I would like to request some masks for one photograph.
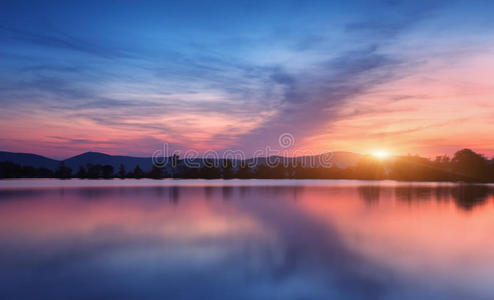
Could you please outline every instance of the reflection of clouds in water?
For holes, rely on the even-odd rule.
[[[26,272],[33,272],[44,279],[28,282],[31,291],[51,292],[53,299],[61,299],[73,290],[81,294],[73,295],[72,299],[93,297],[105,290],[104,294],[110,299],[117,295],[119,299],[131,298],[132,290],[146,289],[150,296],[194,298],[209,294],[217,298],[226,298],[225,287],[231,288],[235,298],[272,297],[277,295],[294,296],[298,295],[329,296],[338,293],[357,296],[367,295],[369,299],[376,297],[383,288],[382,283],[361,271],[368,264],[347,251],[335,231],[327,225],[312,220],[297,209],[293,201],[299,188],[262,187],[245,189],[230,187],[196,188],[154,187],[150,188],[114,189],[91,188],[85,189],[64,189],[63,198],[75,200],[78,206],[91,205],[94,201],[104,203],[111,199],[109,208],[118,214],[120,207],[117,197],[122,205],[129,205],[137,210],[157,209],[169,209],[168,203],[183,205],[185,209],[194,208],[185,196],[194,197],[193,201],[199,201],[209,195],[214,194],[224,200],[234,201],[236,208],[260,225],[265,233],[257,233],[251,228],[246,231],[238,230],[218,235],[197,235],[189,239],[175,239],[171,236],[162,236],[156,232],[133,232],[121,224],[100,224],[91,231],[51,242],[40,241],[32,245],[40,253],[18,252],[15,245],[1,249],[1,257],[11,257],[9,261],[2,260],[2,270],[10,272],[3,284],[13,284],[21,280]],[[46,200],[55,197],[61,190],[41,190],[41,194]],[[182,211],[173,211],[190,220],[182,225],[194,226],[194,220]],[[122,285],[129,288],[131,293],[125,295],[116,288]],[[233,214],[230,219],[232,229],[238,221]],[[55,287],[57,280],[68,281],[64,285]],[[184,203],[176,202],[184,193]],[[177,220],[163,219],[163,223],[173,222]],[[28,193],[20,197],[34,196]],[[167,283],[165,288],[159,282]],[[126,209],[119,212],[125,215]]]
[[[78,188],[6,191],[0,191],[0,223],[12,230],[0,230],[0,294],[1,298],[34,299],[39,295],[49,295],[50,299],[83,299],[94,298],[117,299],[196,299],[201,298],[234,299],[329,299],[400,299],[405,296],[431,298],[426,291],[416,290],[413,280],[349,247],[341,229],[337,227],[331,214],[325,215],[325,219],[318,218],[299,206],[315,196],[328,201],[358,202],[359,197],[378,206],[380,199],[395,195],[397,201],[420,201],[424,199],[450,199],[480,203],[491,190],[469,186],[427,187],[398,186],[393,188],[368,185],[359,187],[342,188],[353,192],[340,199],[334,189],[319,187],[282,187],[278,186],[236,187],[213,186],[201,187],[156,186],[152,187]],[[48,216],[32,219],[29,228],[20,231],[12,216],[33,209]],[[59,226],[50,233],[36,234],[41,229],[59,220]]]
[[[327,221],[323,223],[302,211],[292,204],[288,204],[292,193],[283,192],[288,198],[271,199],[272,201],[264,197],[258,200],[254,199],[245,199],[240,203],[242,212],[247,210],[262,222],[264,228],[274,232],[277,244],[263,255],[265,269],[263,273],[271,274],[270,278],[276,282],[288,280],[302,276],[310,277],[310,281],[319,283],[320,292],[327,296],[334,295],[351,299],[355,298],[377,299],[381,297],[392,280],[385,270],[360,257],[345,246],[336,229],[331,227]],[[265,194],[270,195],[277,190],[268,188],[268,192],[262,188],[256,195]]]

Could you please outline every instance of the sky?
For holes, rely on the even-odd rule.
[[[279,135],[288,134],[294,137],[294,144],[289,150],[311,153],[346,151],[365,153],[381,149],[397,154],[418,154],[429,157],[446,154],[467,147],[489,156],[494,156],[494,1],[401,1],[397,0],[365,1],[52,1],[0,0],[0,151],[36,153],[54,158],[63,158],[89,151],[149,157],[166,144],[170,150],[223,151],[230,149],[252,153],[259,149],[279,146]]]

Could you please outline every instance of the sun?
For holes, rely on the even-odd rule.
[[[372,156],[373,156],[378,159],[383,160],[389,157],[390,155],[391,154],[387,151],[385,150],[377,150],[373,152],[372,151]]]

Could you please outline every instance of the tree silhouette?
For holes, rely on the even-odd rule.
[[[76,173],[76,177],[81,179],[86,178],[87,178],[87,173],[86,169],[82,166],[80,166],[78,172]]]
[[[118,174],[119,178],[124,179],[126,175],[125,166],[122,164],[121,163],[119,169]]]
[[[91,164],[87,164],[87,178],[94,179],[100,178],[102,173],[102,166],[98,164],[95,165]]]
[[[221,170],[217,165],[214,160],[210,159],[206,159],[204,162],[204,166],[201,168],[199,173],[201,178],[210,179],[214,179],[221,178]]]
[[[170,167],[171,173],[171,177],[174,178],[179,177],[179,171],[180,173],[179,164],[179,155],[175,154],[173,154],[173,155],[171,158],[171,169]]]
[[[148,174],[148,177],[155,179],[158,179],[163,178],[162,175],[162,167],[155,165],[154,164],[151,170]]]
[[[354,171],[354,175],[356,179],[375,180],[380,180],[386,178],[386,166],[384,162],[373,157],[368,154],[360,159]]]
[[[415,155],[399,156],[384,160],[380,160],[370,156],[363,156],[356,166],[340,169],[335,165],[330,168],[319,166],[315,167],[305,164],[300,160],[294,160],[287,164],[282,163],[284,158],[280,158],[282,162],[274,166],[261,162],[251,167],[247,166],[247,161],[241,161],[238,169],[233,168],[233,161],[225,159],[220,161],[211,159],[205,159],[203,166],[199,168],[187,166],[175,155],[171,157],[170,176],[161,165],[154,166],[150,172],[144,173],[138,164],[132,172],[126,173],[125,166],[121,163],[118,173],[114,174],[112,165],[89,164],[79,167],[74,177],[95,179],[100,178],[112,178],[117,176],[121,178],[139,178],[148,177],[157,179],[166,177],[183,178],[198,178],[213,179],[222,177],[226,179],[235,178],[298,179],[358,179],[377,180],[386,179],[410,181],[454,181],[477,182],[494,182],[494,159],[489,160],[482,155],[468,149],[464,149],[455,153],[452,159],[446,156],[439,156],[432,160]],[[72,170],[62,162],[55,171],[44,168],[35,168],[31,166],[22,166],[12,162],[0,162],[0,178],[46,178],[55,177],[64,179],[72,177]]]
[[[62,161],[59,166],[55,174],[57,178],[64,179],[72,178],[71,177],[72,169],[65,166],[65,163]]]
[[[139,179],[143,178],[145,174],[144,173],[142,169],[141,169],[139,165],[138,164],[135,168],[133,173],[134,177],[134,178]]]
[[[241,163],[236,174],[236,177],[242,179],[247,179],[252,178],[253,174],[252,169],[245,163]]]
[[[472,182],[487,181],[489,174],[489,164],[487,160],[484,156],[480,155],[469,149],[464,149],[455,153],[451,163],[453,171],[457,174],[459,180]]]
[[[233,165],[231,160],[225,159],[222,162],[222,177],[225,179],[230,179],[234,178],[234,170]]]
[[[113,177],[113,173],[114,169],[113,166],[109,165],[104,165],[102,168],[102,174],[103,178],[108,179]]]

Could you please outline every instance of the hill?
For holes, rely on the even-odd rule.
[[[64,160],[65,165],[70,168],[74,171],[78,170],[79,166],[85,166],[88,164],[97,165],[95,164],[105,165],[109,165],[113,166],[114,170],[118,170],[118,169],[122,163],[127,171],[133,170],[138,164],[142,170],[146,172],[150,171],[152,168],[152,162],[151,158],[145,158],[125,156],[115,156],[102,153],[94,152],[87,152],[82,154],[72,157],[68,159]]]
[[[73,172],[77,172],[80,166],[87,166],[88,164],[97,165],[111,165],[116,172],[122,163],[127,171],[132,171],[138,164],[144,172],[149,172],[153,167],[152,158],[124,156],[118,156],[95,152],[88,152],[63,160],[57,160],[34,154],[5,152],[0,151],[0,162],[9,161],[22,166],[31,166],[37,168],[45,168],[54,171],[58,168],[61,162],[64,162],[65,166],[71,168]],[[299,162],[315,162],[315,166],[320,166],[319,162],[323,159],[331,161],[335,165],[341,168],[345,168],[356,165],[362,155],[349,152],[335,152],[329,155],[325,154],[310,156],[290,158],[278,157],[283,160],[295,160]],[[268,158],[257,158],[257,165],[265,163]],[[199,165],[203,165],[201,159],[193,159]],[[252,158],[247,161],[252,161]]]
[[[46,168],[51,170],[55,170],[59,166],[60,162],[57,160],[52,159],[42,156],[34,154],[24,153],[17,153],[0,151],[0,162],[9,161],[7,162],[12,162],[21,166],[31,166],[37,168]]]

